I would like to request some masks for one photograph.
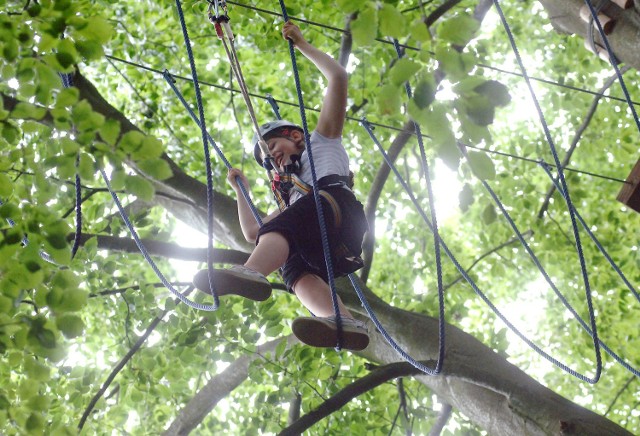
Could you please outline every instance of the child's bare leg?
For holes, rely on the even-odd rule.
[[[316,316],[323,317],[327,317],[335,315],[334,311],[330,288],[328,284],[318,276],[311,274],[305,274],[297,280],[293,287],[296,295],[302,304]],[[354,317],[343,304],[338,296],[338,305],[341,317],[352,318]]]
[[[287,240],[280,233],[270,232],[260,236],[259,242],[247,261],[245,266],[266,276],[278,269],[284,264],[289,254],[289,246]]]

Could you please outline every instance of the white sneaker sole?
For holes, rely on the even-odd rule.
[[[308,345],[316,347],[332,348],[336,346],[338,342],[337,331],[337,325],[331,322],[317,317],[302,317],[294,320],[292,324],[292,329],[295,336],[302,342]],[[366,330],[343,324],[342,335],[342,348],[353,351],[359,351],[365,349],[369,343],[369,337]]]
[[[222,269],[214,269],[212,272],[212,280],[218,296],[229,295],[238,295],[256,301],[264,301],[270,297],[272,291],[270,283],[248,277],[245,275],[228,270]],[[208,277],[208,269],[198,271],[194,277],[193,282],[194,286],[200,290],[212,295]]]

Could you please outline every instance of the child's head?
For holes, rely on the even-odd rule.
[[[260,128],[260,134],[267,143],[271,139],[277,137],[281,137],[293,140],[296,144],[296,146],[300,151],[304,150],[304,139],[296,140],[292,138],[294,130],[296,132],[303,133],[302,127],[285,120],[279,120],[263,124]],[[262,151],[258,142],[259,138],[257,134],[254,134],[253,140],[254,148],[254,156],[257,162],[263,167]]]

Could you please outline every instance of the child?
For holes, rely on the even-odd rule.
[[[305,192],[313,182],[302,128],[287,121],[279,120],[263,125],[260,129],[269,151],[270,161],[280,174],[292,174],[296,188],[290,190],[284,189],[283,196],[288,199],[288,206],[283,212],[277,211],[264,218],[262,227],[258,226],[245,199],[241,194],[236,177],[248,188],[248,182],[242,171],[230,169],[227,179],[238,196],[238,213],[243,234],[249,242],[256,241],[256,247],[244,265],[212,271],[213,284],[218,295],[234,294],[258,301],[266,300],[271,294],[271,286],[265,277],[280,268],[286,286],[314,316],[298,318],[292,324],[293,333],[305,344],[320,347],[334,347],[337,343],[337,329],[321,239],[314,196]],[[359,256],[362,241],[367,225],[362,206],[350,189],[350,175],[348,157],[341,141],[347,101],[347,71],[332,58],[319,50],[305,40],[298,26],[287,21],[282,28],[283,38],[291,40],[302,54],[314,63],[327,80],[328,85],[317,125],[310,138],[317,178],[336,276],[349,274],[362,266]],[[342,347],[351,350],[363,350],[369,344],[369,337],[364,323],[355,319],[339,300],[339,308],[342,325]],[[194,284],[198,289],[211,293],[207,270],[196,273]],[[262,165],[263,157],[258,143],[259,138],[255,134],[253,143],[256,160]]]

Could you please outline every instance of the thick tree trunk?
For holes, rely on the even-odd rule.
[[[640,51],[637,44],[640,39],[640,16],[637,3],[634,7],[624,10],[608,0],[601,12],[615,20],[613,31],[607,38],[617,58],[623,62],[630,65],[636,69],[640,69]],[[580,18],[580,10],[586,3],[582,0],[565,0],[561,1],[551,0],[540,0],[540,2],[547,11],[551,22],[556,30],[560,32],[579,35],[583,38],[588,38],[588,24]],[[595,40],[599,45],[604,46],[601,42],[597,29],[594,29]]]
[[[446,354],[442,375],[416,377],[443,400],[451,405],[492,435],[551,435],[564,434],[595,435],[631,435],[626,430],[605,418],[575,404],[545,387],[473,337],[454,326],[446,325]],[[376,316],[395,340],[416,359],[431,361],[438,357],[438,319],[410,312],[388,305],[363,287]],[[386,363],[402,360],[380,335],[374,335],[369,346],[361,355],[374,361]],[[350,310],[363,312],[359,300],[345,280],[340,280],[340,294]],[[369,331],[376,330],[370,322]]]
[[[250,362],[260,358],[265,353],[273,352],[278,344],[284,340],[295,340],[292,336],[271,341],[258,347],[255,353],[243,355],[229,365],[226,369],[209,380],[205,386],[180,410],[176,418],[164,433],[165,436],[174,435],[187,435],[203,420],[206,415],[214,409],[218,402],[226,397],[247,378]]]

